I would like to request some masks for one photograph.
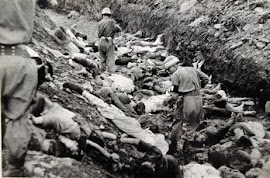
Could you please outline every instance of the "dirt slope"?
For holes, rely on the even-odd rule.
[[[91,76],[84,76],[76,74],[73,68],[68,64],[68,60],[54,57],[47,49],[48,48],[65,52],[47,33],[44,28],[54,29],[56,26],[54,20],[58,21],[57,25],[61,25],[66,26],[74,24],[72,20],[67,19],[65,15],[61,15],[50,11],[46,11],[36,8],[35,27],[33,38],[33,42],[30,46],[34,48],[39,54],[43,60],[47,59],[51,62],[54,68],[54,82],[47,82],[41,85],[39,91],[53,101],[74,112],[79,113],[86,119],[86,121],[96,125],[104,125],[107,131],[112,133],[119,134],[121,133],[115,126],[100,115],[96,108],[86,103],[83,98],[66,91],[62,90],[60,86],[65,82],[69,81],[78,84],[84,84],[91,80]],[[70,166],[63,166],[60,164],[56,166],[51,170],[46,170],[44,176],[53,177],[51,173],[60,177],[128,177],[125,175],[112,172],[111,165],[105,162],[106,160],[101,159],[97,153],[90,152],[92,155],[85,156],[81,162],[73,160],[75,162]],[[82,26],[87,26],[89,30],[88,33],[93,33],[96,31],[95,27],[95,23],[91,22],[83,23],[78,25],[80,33],[83,29]],[[39,163],[44,161],[37,158],[32,159],[30,154],[29,159],[31,161],[38,162],[33,166],[36,168],[42,167]],[[58,159],[58,158],[44,154],[41,158],[50,159],[48,158]],[[87,35],[90,37],[90,41],[96,39],[95,33],[93,36]],[[111,148],[106,148],[111,152]],[[93,159],[93,155],[97,157]],[[33,175],[37,177],[37,174]]]

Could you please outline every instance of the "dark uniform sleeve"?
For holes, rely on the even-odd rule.
[[[179,83],[179,79],[176,73],[177,72],[174,72],[171,78],[172,83],[173,87],[173,91],[172,92],[178,93]]]

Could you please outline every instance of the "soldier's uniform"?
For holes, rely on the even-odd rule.
[[[0,14],[0,73],[1,107],[2,134],[4,146],[8,152],[8,165],[6,169],[3,173],[4,176],[21,176],[28,144],[31,136],[30,131],[29,122],[28,122],[31,104],[36,92],[38,77],[36,60],[31,59],[25,48],[24,44],[29,42],[32,36],[34,22],[35,0],[1,0],[0,5],[1,9]]]
[[[182,137],[180,136],[186,136],[188,140],[192,140],[194,136],[194,133],[200,122],[203,116],[203,104],[202,97],[200,94],[201,84],[201,80],[203,85],[207,84],[209,80],[206,74],[192,67],[179,67],[173,74],[171,78],[172,84],[178,88],[176,92],[180,96],[177,102],[177,119],[173,128],[171,135],[171,141],[175,143]]]
[[[115,20],[107,17],[108,18],[104,18],[99,22],[98,27],[98,37],[100,38],[99,47],[99,52],[101,60],[101,66],[102,70],[106,70],[106,67],[109,72],[114,72],[116,67],[115,66],[115,48],[113,42],[113,38],[115,34],[117,31],[121,31],[121,28],[117,25]],[[102,12],[102,15],[111,15],[111,13],[110,9],[106,8],[104,8]]]

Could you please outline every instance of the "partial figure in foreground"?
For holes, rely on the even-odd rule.
[[[30,135],[29,118],[32,101],[35,96],[38,82],[38,69],[36,61],[30,58],[25,45],[31,40],[34,24],[35,4],[35,0],[2,0],[0,3],[1,8],[0,15],[0,45],[1,49],[0,58],[0,76],[2,115],[2,136],[3,140],[2,147],[8,151],[7,156],[7,164],[3,171],[3,176],[7,176],[11,177],[18,176],[23,176],[23,168],[26,154],[31,134]]]

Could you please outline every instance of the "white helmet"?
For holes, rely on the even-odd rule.
[[[112,14],[110,8],[104,8],[102,11],[102,15],[111,15]]]

